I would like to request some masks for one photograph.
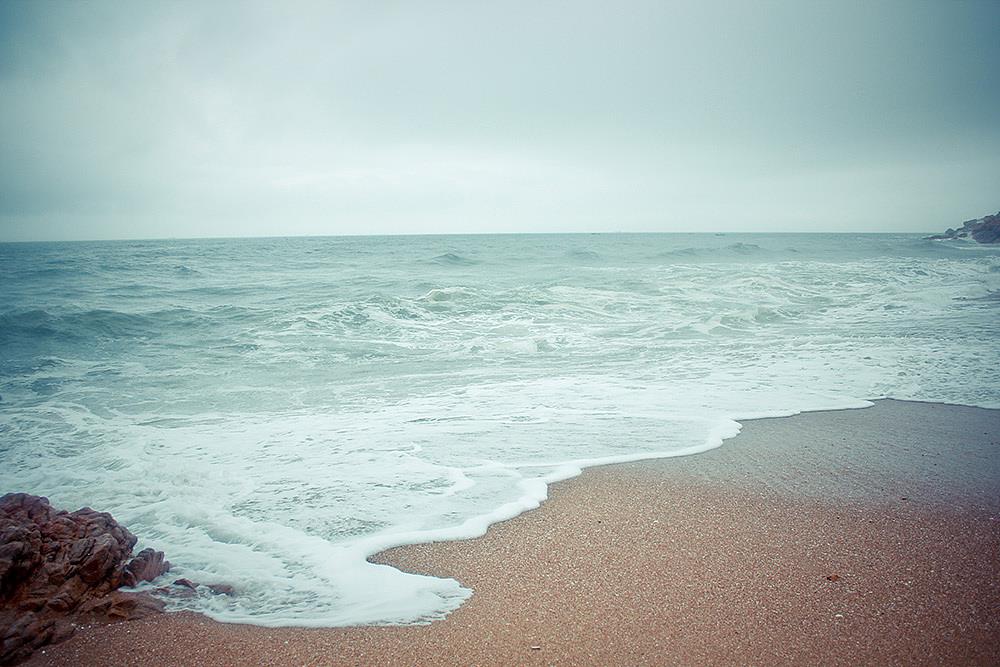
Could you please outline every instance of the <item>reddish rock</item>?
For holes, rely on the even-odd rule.
[[[212,593],[219,595],[235,596],[235,589],[231,585],[225,584],[208,584],[207,586]]]
[[[234,587],[230,585],[221,583],[211,584],[201,584],[185,578],[181,578],[173,581],[173,585],[181,589],[180,595],[185,596],[197,591],[200,586],[203,586],[214,594],[219,595],[235,596],[236,592]],[[166,593],[173,595],[179,595],[176,588]]]
[[[77,607],[86,595],[89,589],[88,585],[79,577],[73,577],[64,583],[56,594],[47,600],[46,605],[51,609],[58,611],[69,611]]]
[[[162,611],[163,603],[143,593],[124,593],[115,589],[155,579],[170,568],[162,553],[147,548],[131,559],[136,537],[107,514],[86,508],[71,513],[53,509],[46,498],[22,494],[6,494],[0,501],[0,665],[24,660],[36,647],[64,640],[73,634],[73,619],[81,615],[100,615],[107,620],[138,618]]]
[[[184,578],[180,578],[173,582],[174,585],[190,589],[190,590],[195,591],[197,588],[197,584],[188,579]]]
[[[163,601],[141,593],[130,593],[115,591],[105,597],[111,598],[111,604],[106,613],[109,617],[127,620],[141,618],[160,613],[164,610],[165,605]]]
[[[68,621],[56,621],[50,641],[51,644],[59,643],[68,639],[72,636],[76,628],[76,624]]]
[[[148,548],[142,551],[126,565],[123,575],[123,586],[134,586],[140,582],[152,580],[169,570],[170,566],[169,562],[164,561],[164,553]]]

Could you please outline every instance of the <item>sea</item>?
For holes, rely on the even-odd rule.
[[[59,508],[88,506],[110,512],[140,538],[139,546],[163,550],[175,567],[157,586],[179,577],[233,586],[237,594],[169,598],[171,608],[196,610],[221,621],[283,627],[421,623],[440,618],[473,594],[458,581],[405,573],[366,558],[393,545],[479,536],[493,523],[539,506],[551,483],[604,463],[692,455],[723,445],[739,432],[741,420],[821,409],[861,408],[882,397],[1000,407],[1000,248],[959,241],[932,241],[905,234],[539,234],[505,235],[278,238],[0,244],[0,491],[44,494]]]

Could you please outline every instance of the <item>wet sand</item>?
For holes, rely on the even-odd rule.
[[[1000,410],[881,400],[871,408],[745,422],[743,432],[718,450],[690,457],[601,467],[554,486],[542,508],[492,527],[483,539],[397,548],[373,558],[410,571],[454,577],[476,593],[445,620],[422,626],[327,629],[276,629],[220,624],[188,612],[81,631],[72,640],[34,655],[32,665],[565,664],[1000,664]]]

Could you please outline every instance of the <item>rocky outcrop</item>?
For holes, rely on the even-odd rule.
[[[137,538],[108,514],[87,508],[71,512],[55,510],[46,498],[24,494],[6,494],[0,501],[0,664],[9,664],[24,659],[40,646],[65,640],[73,633],[76,621],[115,620],[137,618],[162,611],[164,603],[144,593],[127,593],[116,589],[154,579],[171,568],[161,552],[146,548],[133,558],[132,551]]]
[[[949,228],[944,233],[927,237],[928,239],[941,240],[964,239],[971,239],[979,243],[989,244],[1000,243],[1000,211],[996,214],[964,222],[962,227],[958,229]]]

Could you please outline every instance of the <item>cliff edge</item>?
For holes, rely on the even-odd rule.
[[[979,219],[975,219],[964,222],[962,227],[958,229],[949,228],[944,233],[930,236],[925,238],[936,240],[971,239],[979,243],[988,244],[1000,243],[1000,211],[996,214],[988,215]]]

